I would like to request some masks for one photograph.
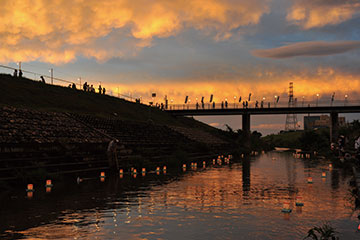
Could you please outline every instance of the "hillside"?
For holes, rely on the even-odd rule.
[[[174,117],[159,109],[142,104],[131,102],[107,95],[100,95],[95,93],[85,92],[81,90],[76,90],[64,87],[45,84],[24,78],[16,78],[6,74],[0,74],[0,83],[2,87],[0,89],[0,106],[5,106],[22,107],[42,111],[49,111],[87,114],[102,117],[115,117],[119,119],[126,120],[145,122],[151,119],[154,123],[159,124],[201,128],[214,134],[221,134],[221,131],[191,118],[179,117]]]

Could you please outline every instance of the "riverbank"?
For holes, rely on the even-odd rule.
[[[0,75],[0,84],[4,87],[0,88],[0,110],[1,120],[0,135],[0,181],[25,182],[43,180],[49,177],[56,178],[66,174],[80,175],[97,174],[101,171],[117,171],[121,168],[126,171],[131,168],[140,168],[154,169],[160,165],[179,166],[183,163],[194,159],[209,158],[220,154],[228,154],[233,146],[224,131],[212,127],[190,118],[182,117],[175,117],[157,108],[112,97],[64,87],[50,85],[23,78],[18,78],[7,75]]]

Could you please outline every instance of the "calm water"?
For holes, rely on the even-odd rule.
[[[320,225],[327,219],[340,233],[341,239],[359,239],[360,235],[356,230],[359,223],[357,216],[360,212],[354,209],[354,200],[351,195],[349,184],[350,176],[346,176],[338,169],[328,169],[329,161],[323,161],[316,164],[297,159],[287,154],[269,153],[247,161],[202,169],[202,163],[198,164],[198,169],[193,171],[189,169],[184,173],[172,173],[169,168],[167,175],[148,174],[144,177],[138,176],[134,179],[126,175],[122,178],[107,178],[105,182],[100,182],[98,178],[88,180],[78,185],[72,180],[66,183],[55,185],[51,193],[46,193],[43,186],[37,186],[33,198],[27,199],[24,189],[2,197],[1,208],[0,238],[49,239],[258,239],[302,239],[313,225]],[[283,214],[281,210],[285,201],[289,201],[293,211],[289,214]],[[295,199],[298,195],[303,198],[304,207],[295,207]],[[313,184],[308,184],[307,179],[310,175],[313,179]],[[326,178],[321,178],[322,172],[326,172]]]

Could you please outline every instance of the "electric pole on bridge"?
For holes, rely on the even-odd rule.
[[[296,131],[298,126],[297,123],[297,118],[296,114],[290,113],[292,114],[287,114],[286,118],[285,131]],[[289,98],[288,107],[295,107],[296,105],[296,100],[294,99],[293,86],[293,82],[290,82],[289,85]]]

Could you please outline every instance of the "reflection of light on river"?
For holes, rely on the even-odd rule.
[[[324,220],[330,220],[335,223],[338,231],[347,233],[351,237],[354,232],[351,224],[356,222],[354,211],[348,207],[350,203],[343,198],[347,193],[347,178],[342,176],[337,169],[328,168],[329,162],[315,163],[308,160],[295,159],[287,155],[273,154],[262,155],[254,159],[245,158],[242,162],[234,164],[195,169],[185,172],[180,180],[166,182],[171,176],[152,174],[154,183],[149,187],[123,192],[116,190],[127,184],[139,184],[151,174],[136,179],[126,175],[124,179],[116,178],[116,188],[110,188],[105,191],[104,184],[94,187],[94,191],[100,191],[96,198],[86,198],[88,202],[97,201],[105,206],[98,206],[80,210],[65,211],[54,221],[21,232],[28,237],[51,238],[58,237],[84,239],[90,238],[103,239],[121,238],[132,239],[154,238],[171,239],[181,239],[194,238],[198,239],[219,238],[237,238],[241,236],[245,239],[294,239],[303,238],[308,230],[315,225],[319,225]],[[294,210],[290,213],[281,213],[284,201],[289,202],[289,208]],[[302,207],[295,204],[297,196],[301,196]],[[314,184],[308,184],[307,179],[311,175]],[[166,184],[155,184],[163,178]],[[327,177],[322,176],[325,168],[328,172]],[[111,181],[107,179],[105,184]]]

